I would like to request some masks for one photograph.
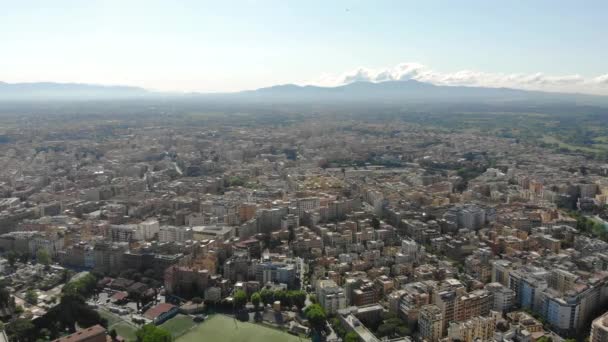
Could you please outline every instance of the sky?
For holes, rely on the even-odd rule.
[[[355,81],[375,81],[410,79],[448,85],[503,86],[519,88],[590,93],[608,95],[608,1],[528,0],[497,1],[479,0],[372,1],[310,0],[225,1],[87,0],[0,0],[0,81],[13,83],[44,81],[131,85],[164,91],[227,92],[288,83],[333,86]]]

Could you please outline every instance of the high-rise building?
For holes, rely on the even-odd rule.
[[[317,299],[320,305],[324,308],[327,313],[331,314],[335,314],[337,311],[346,307],[346,297],[343,289],[336,284],[333,280],[318,280],[316,286],[316,291]]]
[[[448,338],[452,341],[472,342],[477,341],[491,341],[493,338],[497,318],[501,315],[495,312],[494,314],[487,316],[479,316],[460,322],[450,322],[447,333]]]
[[[420,308],[419,315],[418,324],[420,336],[422,340],[430,342],[437,342],[442,338],[444,329],[444,318],[442,314],[442,310],[435,305],[426,305]]]
[[[485,289],[493,295],[492,306],[492,310],[504,313],[508,311],[512,308],[515,303],[515,292],[512,290],[504,286],[501,283],[495,282],[494,283],[490,283],[485,286]]]
[[[592,321],[591,329],[590,342],[608,342],[608,311],[601,316]]]

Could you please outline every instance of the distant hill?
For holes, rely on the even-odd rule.
[[[502,104],[520,103],[545,104],[557,104],[561,103],[608,106],[608,97],[579,94],[543,92],[504,88],[456,86],[440,86],[413,80],[379,82],[357,82],[335,87],[303,86],[289,84],[233,93],[215,93],[211,94],[197,93],[182,94],[153,92],[139,87],[123,86],[108,86],[88,84],[43,82],[37,83],[0,83],[0,101],[68,100],[142,99],[169,98],[179,101],[193,100],[212,103],[217,105],[235,103],[242,105],[249,103],[265,103],[334,104],[338,105],[346,103],[354,104],[361,103],[373,104],[434,103],[479,103]]]
[[[544,92],[505,88],[474,87],[462,86],[440,86],[413,80],[391,81],[378,83],[366,82],[356,82],[341,86],[335,87],[301,86],[291,84],[275,86],[233,94],[235,98],[263,101],[292,102],[344,102],[342,101],[395,103],[406,102],[499,102],[526,101],[551,102],[579,102],[587,104],[608,104],[608,97],[579,94]]]
[[[109,86],[88,84],[66,83],[41,82],[31,83],[10,83],[0,82],[0,100],[30,101],[31,100],[64,100],[80,99],[84,100],[99,99],[126,98],[148,96],[152,94],[143,88],[125,86]]]

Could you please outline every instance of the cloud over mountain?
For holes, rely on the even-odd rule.
[[[608,95],[608,74],[587,78],[577,74],[569,75],[548,75],[541,73],[526,74],[520,73],[509,74],[503,73],[492,73],[470,70],[462,70],[454,72],[441,72],[420,63],[407,62],[399,64],[393,67],[376,69],[361,67],[355,70],[335,75],[326,75],[311,83],[316,85],[329,86],[343,85],[359,81],[380,82],[402,80],[413,80],[430,83],[437,85],[461,86],[498,87],[518,88],[529,90],[535,90],[585,93],[603,95]]]

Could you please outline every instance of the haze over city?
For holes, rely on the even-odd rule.
[[[587,93],[608,95],[608,46],[603,43],[607,34],[605,19],[608,6],[604,1],[556,1],[513,2],[461,1],[457,3],[438,1],[225,1],[75,1],[61,0],[51,1],[3,1],[0,25],[2,45],[0,80],[7,82],[66,82],[139,86],[149,89],[167,91],[223,92],[245,90],[287,83],[333,86],[356,80],[380,81],[397,78],[411,78],[438,84],[490,86]]]
[[[112,0],[0,1],[0,342],[542,342],[608,342],[608,43],[607,1],[384,1],[172,1]]]

